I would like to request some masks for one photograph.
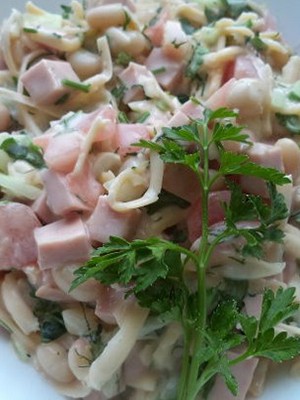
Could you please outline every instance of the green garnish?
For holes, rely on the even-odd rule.
[[[300,134],[300,117],[297,115],[286,115],[278,113],[276,115],[279,123],[283,126],[290,132],[294,134]]]
[[[62,10],[62,18],[65,19],[69,19],[71,14],[72,14],[73,10],[72,12],[72,8],[71,6],[61,5],[60,6]]]
[[[30,28],[24,27],[23,30],[23,32],[28,33],[32,33],[34,34],[38,33],[38,30],[34,28]]]
[[[26,161],[33,166],[37,168],[42,168],[46,166],[44,161],[42,152],[40,146],[34,145],[31,141],[27,140],[23,143],[19,143],[15,138],[11,137],[4,140],[0,145],[0,149],[4,151],[14,160],[22,160]]]
[[[83,91],[83,92],[87,93],[90,91],[91,85],[92,84],[85,84],[78,82],[67,79],[64,79],[61,81],[64,86],[77,90]]]
[[[120,100],[124,95],[127,89],[125,85],[121,84],[120,85],[115,87],[111,90],[111,94],[117,99],[115,100]]]
[[[201,74],[200,76],[199,70],[202,64],[203,64],[204,58],[203,58],[208,52],[208,50],[200,44],[198,44],[194,49],[192,56],[186,68],[186,69],[185,73],[187,77],[191,79],[195,79],[197,78],[202,79]]]
[[[58,99],[54,104],[55,105],[59,105],[63,104],[69,99],[70,95],[71,94],[67,93],[65,94]]]
[[[149,118],[150,114],[150,112],[148,111],[146,111],[140,115],[136,120],[136,123],[143,123]]]
[[[124,51],[121,51],[117,56],[115,61],[117,65],[121,65],[122,66],[127,67],[128,65],[132,60],[133,59],[131,55]]]
[[[34,315],[38,318],[42,342],[46,343],[54,340],[58,338],[63,335],[66,331],[62,315],[62,309],[58,303],[34,297],[35,301],[34,310],[33,308]]]
[[[119,123],[129,123],[129,121],[128,117],[125,112],[119,112],[118,114],[118,118],[117,118]]]
[[[179,21],[183,30],[187,35],[191,35],[196,31],[200,28],[197,28],[193,25],[192,24],[189,20],[185,18],[180,18]]]
[[[166,68],[165,67],[161,67],[153,70],[150,71],[155,75],[156,75],[166,72]]]
[[[168,322],[176,321],[181,324],[183,332],[183,351],[181,373],[177,389],[177,400],[194,400],[208,388],[217,375],[221,376],[229,389],[235,396],[238,392],[238,384],[231,371],[232,366],[252,357],[263,357],[279,362],[293,358],[300,353],[300,338],[288,337],[285,332],[275,333],[275,328],[278,323],[292,317],[299,307],[295,302],[295,289],[279,289],[275,294],[270,290],[264,291],[261,316],[257,319],[246,314],[242,308],[243,293],[225,292],[221,288],[207,289],[206,274],[212,254],[218,245],[230,240],[240,244],[237,250],[238,256],[260,258],[264,253],[264,245],[268,242],[282,242],[283,234],[279,224],[289,214],[283,196],[277,192],[276,185],[285,185],[291,181],[281,172],[255,164],[245,154],[235,154],[224,150],[223,141],[250,142],[242,127],[234,126],[230,121],[238,115],[234,111],[223,108],[215,111],[205,110],[203,119],[193,120],[191,124],[173,128],[164,128],[156,142],[143,140],[135,145],[158,153],[164,162],[184,165],[193,171],[198,181],[201,200],[201,212],[202,234],[198,247],[193,251],[178,244],[156,237],[130,241],[117,237],[111,237],[109,242],[95,250],[90,260],[75,272],[75,277],[71,289],[92,278],[106,285],[118,284],[127,287],[127,294],[134,294],[140,305],[149,308],[151,313]],[[265,181],[269,189],[269,197],[266,203],[260,197],[243,193],[238,186],[228,182],[231,198],[228,204],[224,205],[225,218],[223,227],[216,231],[209,227],[209,194],[216,179],[234,174],[257,177]],[[209,153],[212,147],[218,149],[220,168],[211,177]],[[187,262],[192,275],[197,287],[191,287],[186,276]],[[228,350],[234,350],[241,345],[242,350],[234,359],[228,358]],[[243,286],[243,292],[248,288]]]
[[[268,46],[267,46],[265,42],[260,38],[259,33],[255,33],[255,35],[251,38],[248,39],[248,41],[254,48],[256,50],[259,52],[263,52],[266,51]]]

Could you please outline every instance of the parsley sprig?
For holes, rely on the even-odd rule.
[[[183,348],[182,365],[177,392],[177,400],[195,400],[217,374],[224,379],[229,390],[234,394],[238,394],[238,384],[231,371],[231,366],[252,357],[265,357],[275,361],[287,360],[300,353],[300,339],[287,337],[287,333],[276,333],[275,328],[278,323],[292,316],[299,306],[294,303],[294,289],[278,290],[275,294],[270,290],[266,290],[263,296],[262,311],[259,320],[242,312],[241,302],[229,296],[221,296],[216,303],[206,283],[206,273],[212,254],[218,245],[227,240],[242,238],[239,250],[243,256],[262,257],[264,252],[264,244],[268,242],[281,242],[283,237],[280,225],[288,213],[283,196],[277,192],[276,187],[290,182],[282,172],[255,164],[244,154],[237,154],[224,150],[223,141],[234,141],[251,145],[242,127],[236,126],[232,121],[237,117],[236,113],[223,107],[215,111],[205,110],[203,117],[181,127],[164,128],[160,137],[153,141],[142,140],[136,145],[158,153],[164,162],[184,165],[194,171],[199,183],[201,202],[201,212],[202,231],[198,249],[194,251],[161,238],[127,241],[121,238],[111,237],[109,242],[96,250],[88,263],[74,272],[76,277],[72,285],[72,289],[92,277],[108,285],[117,283],[127,287],[127,294],[134,294],[141,306],[149,308],[152,313],[167,321],[180,321],[183,333]],[[239,187],[228,180],[228,187],[231,192],[230,202],[224,205],[225,217],[223,229],[214,232],[209,225],[209,195],[216,180],[220,177],[228,178],[232,175],[246,175],[262,179],[267,185],[269,198],[264,200],[258,196],[243,193]],[[219,169],[213,177],[209,172],[209,155],[212,147],[217,148],[219,155]],[[193,266],[196,285],[192,285],[187,275],[186,265]],[[234,352],[240,344],[244,350],[234,358],[228,356],[228,350]]]

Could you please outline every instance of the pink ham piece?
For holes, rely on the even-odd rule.
[[[103,192],[103,188],[101,184],[97,181],[92,170],[91,166],[89,162],[85,162],[83,168],[78,172],[72,172],[66,176],[66,180],[70,191],[75,197],[79,199],[90,209],[94,208],[96,205],[99,197]]]
[[[67,173],[72,171],[78,158],[83,140],[83,136],[78,132],[74,131],[69,133],[52,136],[49,140],[48,144],[44,153],[44,159],[48,167],[53,170],[57,172]]]
[[[38,266],[42,269],[56,268],[65,265],[84,262],[89,259],[91,251],[91,247],[87,230],[80,217],[74,215],[74,217],[57,221],[34,230],[34,235],[38,252]]]
[[[5,204],[6,203],[0,204],[0,270],[10,270],[13,268],[20,268],[36,261],[37,257],[37,250],[33,235],[34,229],[38,228],[41,224],[29,206],[20,203],[13,202]]]
[[[277,170],[284,171],[282,156],[280,148],[269,144],[255,142],[249,149],[247,153],[251,161],[260,165],[277,169]],[[263,196],[261,197],[267,197],[268,193],[266,185],[263,181],[257,178],[248,176],[240,176],[240,184],[243,190],[247,193]]]
[[[172,118],[170,120],[168,125],[172,127],[173,126],[178,126],[186,124],[189,124],[191,119],[199,119],[203,118],[203,111],[204,109],[202,105],[198,104],[195,101],[189,100],[181,106],[180,110],[176,112]]]
[[[189,100],[181,106],[180,111],[184,113],[187,117],[194,119],[199,119],[203,118],[203,115],[204,107],[196,102],[192,100]]]
[[[174,59],[181,60],[185,57],[188,45],[187,36],[182,27],[181,23],[178,21],[174,21],[168,20],[164,26],[164,31],[163,38],[162,49],[165,55]]]
[[[32,203],[31,208],[39,219],[44,223],[49,223],[53,222],[59,218],[59,217],[52,212],[49,207],[47,203],[47,196],[45,190],[43,190],[43,191],[39,197]]]
[[[164,53],[161,48],[154,48],[151,52],[146,61],[145,64],[148,70],[152,71],[156,78],[158,82],[165,90],[169,91],[173,91],[180,82],[182,78],[183,68],[183,62],[175,59]]]
[[[89,207],[80,199],[76,195],[71,192],[66,176],[60,173],[55,172],[50,170],[44,170],[41,174],[46,192],[47,198],[47,203],[51,211],[55,214],[59,216],[64,216],[72,212],[77,211],[88,211]]]
[[[51,60],[43,59],[29,69],[21,76],[21,80],[33,101],[38,104],[45,105],[52,105],[62,97],[71,91],[71,89],[63,85],[62,81],[66,79],[77,82],[81,82],[72,67],[70,63],[63,61]]]
[[[239,386],[239,391],[238,396],[234,396],[228,389],[220,376],[217,377],[214,385],[208,396],[208,400],[244,400],[246,396],[252,381],[254,373],[258,363],[258,358],[253,358],[242,362],[232,367],[231,370],[233,374],[236,378],[238,382]],[[234,358],[238,356],[238,354],[230,353],[228,358]]]
[[[113,138],[115,134],[116,129],[117,115],[117,111],[109,104],[108,104],[91,113],[87,114],[83,114],[82,118],[81,118],[76,127],[80,131],[81,131],[85,134],[87,134],[96,118],[100,117],[106,120],[107,124],[102,128],[96,136],[95,142],[99,141],[99,142]]]
[[[151,72],[144,66],[136,63],[130,62],[128,67],[119,75],[119,78],[125,86],[127,90],[123,98],[123,103],[127,104],[132,101],[143,100],[145,97],[144,91],[139,82],[141,77],[152,78]]]
[[[117,323],[115,313],[120,307],[124,306],[124,290],[119,289],[108,286],[101,285],[99,288],[99,297],[96,302],[95,315],[107,324],[112,325],[116,325]]]
[[[150,139],[150,131],[148,127],[142,124],[121,124],[123,123],[117,125],[116,138],[116,147],[119,154],[124,155],[137,152],[139,148],[135,146],[132,146],[132,144],[137,142],[142,139]]]
[[[130,239],[137,225],[140,215],[140,210],[133,210],[121,213],[113,210],[109,205],[107,201],[107,196],[100,196],[96,207],[86,223],[91,239],[97,242],[104,243],[109,241],[110,236],[116,236]]]
[[[158,47],[162,45],[163,38],[164,32],[164,27],[168,19],[168,13],[165,9],[159,16],[157,20],[154,24],[149,26],[144,30],[144,34],[148,37],[153,45],[154,46]]]

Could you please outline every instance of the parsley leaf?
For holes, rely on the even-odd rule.
[[[14,160],[22,160],[26,161],[33,166],[37,168],[41,168],[45,167],[45,163],[43,157],[41,148],[39,146],[35,145],[29,140],[24,140],[23,143],[19,143],[15,138],[11,137],[4,140],[1,144],[0,149],[4,151]]]

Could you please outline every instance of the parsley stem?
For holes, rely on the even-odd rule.
[[[204,339],[204,335],[207,322],[207,302],[206,281],[207,253],[210,246],[209,243],[209,215],[208,206],[210,179],[209,172],[209,141],[208,128],[205,126],[201,132],[199,130],[199,137],[202,133],[203,163],[203,170],[197,174],[201,192],[202,218],[202,234],[199,246],[199,258],[196,265],[197,271],[197,295],[198,299],[197,308],[197,323],[192,346],[193,357],[190,364],[190,368],[186,400],[193,400],[195,397],[197,383],[201,361],[200,351]]]

